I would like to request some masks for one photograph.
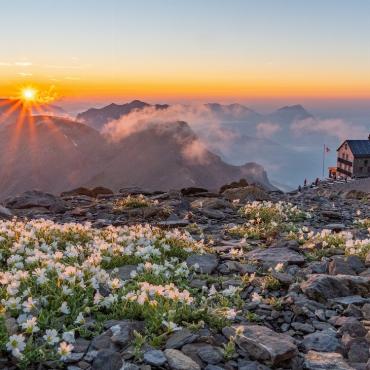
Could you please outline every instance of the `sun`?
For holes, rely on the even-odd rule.
[[[21,90],[21,99],[25,102],[30,102],[28,103],[35,102],[37,99],[37,91],[36,89],[31,87],[28,87]]]

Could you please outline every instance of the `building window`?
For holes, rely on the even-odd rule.
[[[348,149],[348,145],[346,143],[345,145],[345,149],[347,150]]]
[[[359,172],[363,173],[361,172],[363,172],[363,167],[359,167]]]
[[[368,160],[364,160],[364,165],[367,166],[368,164]]]

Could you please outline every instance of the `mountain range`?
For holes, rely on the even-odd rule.
[[[153,105],[135,100],[129,103],[121,104],[112,104],[99,109],[90,109],[77,115],[77,120],[99,130],[111,129],[115,126],[123,127],[130,124],[138,126],[151,119],[162,121],[171,118],[186,120],[195,133],[208,149],[218,155],[226,162],[235,165],[241,165],[247,161],[256,162],[264,166],[273,180],[287,190],[297,186],[305,177],[314,178],[321,172],[321,149],[323,140],[327,140],[325,144],[336,145],[332,137],[323,139],[322,133],[306,133],[302,135],[292,130],[293,125],[297,122],[305,122],[318,120],[301,105],[285,106],[269,114],[261,114],[241,104],[233,104],[225,105],[217,103],[210,103],[196,106],[180,105],[171,106],[167,104],[159,105]]]
[[[221,158],[204,147],[196,134],[186,122],[179,121],[153,124],[145,129],[134,133],[119,140],[114,140],[86,124],[57,116],[41,115],[36,116],[27,115],[23,118],[16,117],[0,120],[0,199],[31,189],[36,189],[56,193],[80,186],[105,186],[117,191],[120,187],[137,186],[155,190],[177,189],[189,186],[199,186],[215,190],[226,183],[244,178],[251,182],[258,183],[269,189],[273,189],[262,166],[255,163],[248,163],[238,166],[227,164]]]

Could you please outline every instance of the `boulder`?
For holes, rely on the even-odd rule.
[[[196,187],[187,187],[189,188],[185,188],[181,189],[181,194],[184,196],[193,196],[200,195],[204,193],[208,193],[208,190],[204,188]]]
[[[187,329],[181,329],[170,336],[166,342],[165,348],[170,349],[174,349],[181,348],[183,345],[194,342],[198,337],[198,336]]]
[[[93,362],[92,366],[92,370],[120,370],[123,364],[123,361],[119,353],[112,350],[106,349],[105,349],[98,351],[98,352]]]
[[[230,201],[237,200],[241,202],[255,201],[259,201],[270,200],[270,196],[265,191],[258,187],[254,186],[248,186],[246,187],[226,189],[222,194],[224,198]]]
[[[334,276],[322,274],[318,274],[314,275],[310,275],[307,281],[303,282],[300,286],[303,292],[310,298],[319,301],[325,302],[327,299],[355,295],[360,295],[367,296],[370,292],[370,277],[355,276],[349,275],[336,275]]]
[[[33,190],[31,191],[27,191],[21,194],[16,196],[10,197],[5,201],[5,207],[12,209],[26,209],[31,208],[42,207],[54,212],[61,212],[66,210],[66,205],[64,201],[60,198],[53,195],[49,193],[45,193],[37,190]]]
[[[289,248],[283,247],[277,247],[273,248],[258,248],[246,254],[246,259],[275,265],[279,263],[295,264],[300,265],[304,263],[306,259],[302,255],[295,251]]]
[[[228,337],[233,336],[235,337],[235,341],[240,348],[244,350],[253,358],[260,361],[264,361],[269,363],[272,365],[276,365],[280,363],[291,359],[297,355],[298,351],[293,338],[288,335],[275,332],[265,326],[253,325],[249,326],[241,325],[223,329],[224,334]]]
[[[333,352],[337,351],[340,347],[340,342],[336,336],[336,332],[332,330],[326,330],[322,331],[319,331],[305,336],[302,342],[302,345],[306,351],[315,350],[313,351],[328,352]]]
[[[171,369],[176,370],[200,370],[201,368],[198,364],[189,357],[185,355],[180,351],[175,349],[167,349],[163,352],[165,352],[165,356],[167,357],[168,363]]]
[[[309,370],[354,370],[354,368],[348,365],[344,360],[341,354],[334,352],[333,353],[323,352],[309,351],[304,358],[304,369]]]
[[[144,358],[144,362],[150,365],[155,366],[160,366],[164,365],[167,361],[167,359],[163,352],[160,350],[150,350],[146,352],[145,351],[143,358]]]

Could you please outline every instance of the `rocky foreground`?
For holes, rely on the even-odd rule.
[[[33,369],[67,368],[71,370],[86,369],[146,369],[155,368],[181,370],[258,369],[370,369],[370,195],[364,191],[334,188],[325,185],[289,194],[269,192],[241,182],[222,188],[220,193],[211,193],[203,189],[191,188],[168,192],[153,192],[135,188],[123,189],[115,195],[107,188],[77,189],[58,196],[32,191],[7,199],[0,208],[0,292],[2,316],[0,322],[0,369],[22,368]]]

